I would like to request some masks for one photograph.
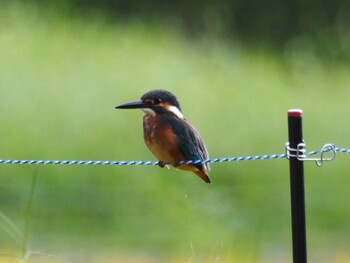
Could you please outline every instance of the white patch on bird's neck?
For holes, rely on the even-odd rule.
[[[141,109],[144,113],[146,115],[155,116],[156,115],[155,111],[151,110],[153,109],[147,108],[141,108]]]
[[[167,105],[162,107],[166,108],[165,109],[175,114],[178,118],[183,119],[184,119],[184,117],[180,110],[175,106],[169,105]],[[141,109],[144,113],[144,115],[146,115],[154,117],[156,114],[157,113],[153,110],[149,108],[141,108]]]
[[[169,106],[165,108],[169,111],[170,111],[175,114],[178,118],[183,119],[184,119],[184,117],[180,110],[175,106]]]

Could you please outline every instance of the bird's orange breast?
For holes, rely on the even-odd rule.
[[[169,125],[163,124],[159,115],[154,116],[144,115],[144,139],[146,144],[151,151],[160,161],[165,162],[177,162],[183,160],[187,159],[177,146],[177,140],[176,136]]]

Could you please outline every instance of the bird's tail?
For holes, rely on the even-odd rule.
[[[203,168],[197,171],[194,172],[204,181],[209,184],[211,183],[211,181],[208,175],[208,172],[205,166],[203,166]]]

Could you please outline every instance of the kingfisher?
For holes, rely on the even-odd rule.
[[[209,156],[207,148],[199,133],[195,128],[184,116],[181,109],[180,104],[175,95],[168,91],[156,89],[148,92],[143,95],[140,100],[123,104],[115,107],[117,109],[140,109],[144,112],[143,121],[144,141],[149,149],[159,161],[158,163],[161,168],[168,164],[180,170],[190,171],[196,174],[207,183],[211,183],[208,173],[210,168],[208,163],[185,164],[179,164],[179,162],[189,160],[208,160]]]

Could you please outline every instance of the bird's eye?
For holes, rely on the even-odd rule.
[[[154,99],[153,101],[153,105],[154,103],[156,105],[161,103],[161,99]]]
[[[162,102],[161,99],[156,99],[158,98],[154,99],[146,99],[145,102],[147,104],[153,105],[157,105],[161,103]]]

